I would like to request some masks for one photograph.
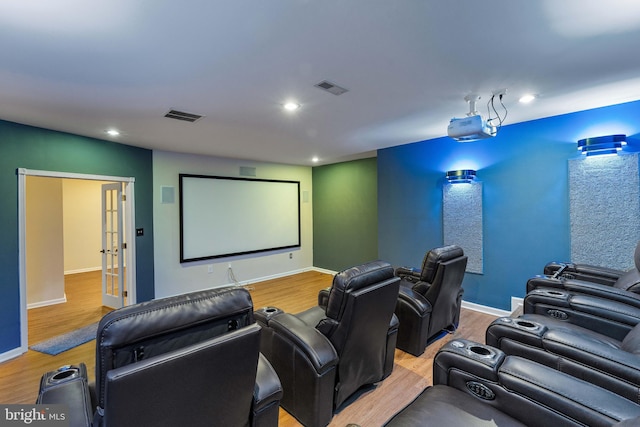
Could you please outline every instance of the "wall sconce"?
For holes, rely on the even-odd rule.
[[[615,154],[622,149],[622,146],[626,145],[626,135],[609,135],[605,136],[595,137],[582,139],[577,142],[577,149],[583,154],[587,156],[610,154]]]
[[[446,172],[446,178],[450,184],[460,183],[469,183],[473,182],[476,178],[476,170],[452,170]]]

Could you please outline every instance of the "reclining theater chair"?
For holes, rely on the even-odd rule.
[[[377,261],[350,268],[335,275],[328,295],[326,306],[316,306],[294,315],[273,307],[266,307],[256,311],[255,316],[258,323],[263,326],[261,351],[271,363],[281,380],[283,389],[281,406],[307,427],[325,426],[332,420],[334,410],[340,406],[361,387],[379,382],[392,372],[398,324],[393,312],[398,293],[399,279],[395,277],[393,267],[384,261]],[[318,300],[323,301],[326,295],[322,290]]]
[[[634,250],[634,265],[631,269],[624,271],[614,269],[602,266],[596,266],[585,264],[549,262],[544,269],[544,275],[547,277],[537,277],[531,280],[528,284],[528,291],[535,288],[544,287],[550,287],[561,288],[566,280],[568,287],[576,289],[582,282],[589,282],[602,285],[601,288],[605,288],[609,287],[614,289],[640,293],[640,240]]]
[[[524,314],[517,318],[503,317],[497,319],[486,329],[486,343],[500,349],[508,354],[524,357],[585,380],[640,404],[640,322],[622,337],[610,318],[596,316],[597,311],[591,309],[590,323],[584,327],[566,321],[535,314]],[[640,315],[640,309],[629,307],[623,314],[634,317],[637,322]],[[607,314],[604,308],[611,302],[604,300],[591,306],[603,312],[603,316]]]
[[[277,375],[259,351],[261,329],[254,321],[252,300],[247,290],[237,287],[225,287],[166,298],[121,308],[104,316],[97,327],[95,389],[89,389],[85,364],[65,367],[43,375],[37,404],[69,404],[70,426],[112,426],[116,427],[167,426],[277,426],[279,406],[282,391]]]
[[[529,426],[552,427],[612,427],[630,427],[640,425],[640,405],[588,382],[554,370],[536,362],[516,356],[505,355],[501,350],[462,339],[455,339],[444,345],[434,358],[433,369],[433,386],[427,388],[412,402],[395,415],[385,426],[390,427],[421,427],[425,426],[468,427],[525,427]]]
[[[396,268],[395,275],[401,278],[399,295],[395,312],[400,322],[397,343],[398,348],[413,355],[418,356],[423,353],[427,345],[431,342],[444,330],[454,331],[459,322],[462,294],[463,294],[462,283],[467,263],[467,258],[460,247],[455,245],[451,245],[443,247],[432,249],[424,256],[421,271],[402,267]]]

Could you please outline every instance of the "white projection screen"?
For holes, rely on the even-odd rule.
[[[300,206],[299,191],[300,183],[296,181],[287,181],[184,174],[179,174],[180,210],[180,263],[291,248],[300,247]]]

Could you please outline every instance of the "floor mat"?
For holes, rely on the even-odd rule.
[[[96,338],[98,323],[95,323],[62,335],[41,342],[28,347],[32,350],[51,355],[56,355],[75,347],[90,341]]]

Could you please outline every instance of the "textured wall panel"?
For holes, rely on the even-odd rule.
[[[443,236],[445,245],[455,244],[463,248],[464,252],[468,257],[467,272],[483,274],[483,266],[482,191],[482,183],[478,182],[470,184],[443,184]]]
[[[640,236],[640,197],[638,153],[621,155],[589,157],[569,160],[569,188],[571,255],[571,262],[606,266],[617,269],[626,270],[633,266],[633,253]]]

